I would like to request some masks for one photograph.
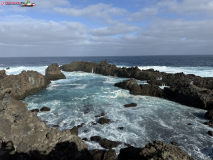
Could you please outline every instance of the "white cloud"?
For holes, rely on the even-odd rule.
[[[90,33],[95,36],[110,36],[120,34],[125,34],[129,33],[134,32],[140,29],[141,28],[137,26],[133,26],[122,23],[118,23],[118,24],[110,26],[111,27],[105,27],[93,29],[91,29],[89,33]]]

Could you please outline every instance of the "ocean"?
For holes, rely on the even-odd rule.
[[[194,158],[198,160],[211,160],[213,157],[213,138],[206,133],[210,130],[213,131],[213,129],[202,123],[208,120],[204,118],[205,110],[195,108],[179,104],[174,102],[159,98],[146,96],[134,96],[129,94],[129,91],[114,87],[114,83],[125,80],[127,78],[121,78],[96,74],[91,71],[91,73],[77,72],[63,72],[67,78],[62,80],[52,81],[48,87],[29,96],[23,100],[28,106],[29,110],[38,108],[39,109],[45,106],[51,109],[49,112],[39,112],[38,115],[42,121],[47,121],[47,125],[51,126],[55,125],[59,125],[61,130],[70,129],[85,122],[84,126],[79,128],[79,137],[88,139],[92,136],[99,136],[115,141],[124,142],[116,148],[114,148],[118,155],[120,149],[126,147],[124,143],[130,144],[135,147],[144,147],[146,144],[155,140],[160,140],[167,143],[176,142],[181,146],[178,146]],[[68,64],[74,61],[88,61],[98,63],[106,59],[110,64],[114,64],[119,67],[126,67],[137,66],[141,69],[146,69],[153,68],[157,70],[169,73],[177,73],[182,72],[186,74],[194,74],[203,77],[213,77],[213,56],[134,56],[132,57],[54,57],[20,58],[0,58],[0,70],[10,67],[6,72],[8,74],[18,74],[23,70],[34,70],[44,74],[47,67],[53,63],[58,63],[59,65]],[[92,122],[98,122],[96,115],[100,115],[101,113],[105,113],[105,118],[108,118],[112,121],[107,125],[99,125],[101,124],[92,125]],[[96,142],[87,141],[89,149],[104,149]],[[137,107],[131,108],[126,108],[122,105],[129,103],[138,103]],[[118,127],[125,127],[122,131]],[[139,81],[137,83],[146,83]],[[194,125],[187,125],[191,123]]]

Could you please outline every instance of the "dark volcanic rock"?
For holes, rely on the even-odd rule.
[[[213,136],[213,131],[208,131],[208,135]]]
[[[122,82],[115,83],[114,86],[124,89],[131,90],[132,86],[136,84],[137,86],[137,81],[135,79],[131,78],[132,79],[122,81]]]
[[[105,113],[101,113],[101,116],[105,116]]]
[[[115,160],[116,158],[116,154],[115,150],[111,150],[107,151],[100,150],[94,149],[96,150],[91,150],[89,151],[92,156],[94,160]]]
[[[39,112],[39,109],[32,109],[31,112]]]
[[[6,68],[7,70],[11,68],[9,67]]]
[[[88,141],[88,139],[86,138],[84,138],[81,140]]]
[[[95,149],[96,150],[91,150],[89,151],[92,156],[94,160],[103,160],[104,155],[106,152],[106,151]]]
[[[138,105],[136,103],[133,103],[124,105],[126,107],[136,107]]]
[[[142,149],[140,153],[141,159],[146,160],[154,159],[159,160],[157,159],[162,160],[195,160],[191,157],[185,152],[181,149],[177,147],[164,143],[160,141],[154,141],[154,142],[146,144],[146,146]]]
[[[77,135],[78,137],[78,127],[75,126],[71,129],[70,130],[71,134]]]
[[[103,148],[110,149],[116,147],[121,144],[120,142],[116,142],[114,141],[108,140],[105,138],[100,140],[99,139],[99,143]]]
[[[99,136],[93,136],[89,139],[92,141],[97,141],[101,140],[101,137]]]
[[[190,123],[189,123],[186,125],[194,125]]]
[[[118,129],[123,130],[125,128],[123,127],[118,127]]]
[[[171,142],[171,144],[175,146],[179,146],[179,144],[175,142]]]
[[[62,73],[60,69],[58,64],[56,63],[51,64],[53,65],[48,66],[48,67],[45,72],[45,77],[49,80],[55,80],[62,79],[66,79],[65,75]]]
[[[188,85],[179,87],[174,88],[174,87],[164,89],[164,94],[165,98],[178,102],[182,104],[191,106],[204,109],[209,109],[213,108],[213,100],[212,102],[213,96],[213,91],[205,88],[200,88],[194,85]],[[212,114],[205,114],[208,115],[209,116]]]
[[[50,111],[50,108],[46,107],[42,107],[40,110],[41,112],[46,111]]]
[[[20,74],[16,75],[6,75],[4,70],[2,71],[0,71],[0,84],[1,84],[0,88],[3,89],[11,88],[11,95],[13,98],[18,100],[23,99],[27,96],[44,88],[46,88],[50,81],[45,78],[42,74],[35,71],[22,71]]]
[[[85,123],[81,123],[81,124],[77,126],[79,128],[85,125]]]
[[[120,149],[120,152],[118,156],[118,160],[141,160],[139,153],[141,152],[142,148],[128,147],[129,148],[124,148]]]
[[[103,118],[100,118],[98,123],[103,124],[101,125],[105,124],[109,124],[110,120],[111,119],[107,119],[102,117]]]
[[[213,121],[208,121],[210,122],[205,122],[202,124],[208,125],[213,128]]]
[[[210,120],[213,120],[213,109],[210,110],[205,113],[205,117]]]
[[[57,128],[61,126],[57,125],[54,125],[51,127],[56,127]]]

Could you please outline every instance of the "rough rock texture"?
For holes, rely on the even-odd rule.
[[[139,154],[140,155],[142,159],[147,160],[153,159],[154,160],[195,160],[192,158],[185,152],[179,148],[162,142],[160,141],[154,141],[154,142],[146,144],[146,145],[141,151]]]
[[[122,143],[118,142],[117,142],[109,140],[105,138],[100,140],[99,139],[99,144],[104,148],[108,149],[112,149],[112,148],[116,147]]]
[[[176,87],[166,88],[163,90],[164,96],[165,98],[178,102],[182,104],[191,106],[204,109],[209,109],[213,108],[213,91],[209,89],[203,88],[198,87],[194,85],[184,85],[186,86]]]
[[[91,150],[89,151],[92,156],[94,160],[115,160],[116,158],[116,154],[115,150],[111,150],[107,151],[100,150],[94,149],[96,150]]]
[[[47,85],[51,82],[45,78],[42,74],[35,71],[22,71],[20,74],[16,75],[6,75],[4,70],[2,71],[0,71],[0,89],[4,89],[11,88],[11,96],[15,99],[19,100],[24,98],[29,95],[37,91],[47,87]]]
[[[49,80],[55,80],[62,79],[66,79],[66,77],[61,71],[58,64],[56,63],[51,64],[53,65],[48,66],[48,67],[45,72],[45,77]]]
[[[101,125],[105,124],[109,124],[110,120],[111,119],[107,119],[102,117],[103,118],[100,118],[98,123],[103,124]]]
[[[213,109],[210,110],[205,113],[205,117],[210,120],[213,120]]]
[[[154,141],[154,142],[146,144],[147,145],[143,148],[136,148],[132,147],[124,148],[120,150],[120,154],[118,156],[118,160],[128,160],[132,159],[137,160],[194,160],[194,159],[181,149],[175,146],[170,145],[160,141]]]
[[[40,110],[41,112],[46,111],[50,111],[50,108],[46,107],[42,107]]]
[[[57,129],[53,129],[45,125],[36,114],[36,112],[32,112],[27,110],[27,104],[17,100],[14,100],[11,95],[12,91],[11,87],[6,89],[0,90],[0,96],[1,94],[0,103],[0,122],[1,120],[0,127],[0,138],[3,143],[12,142],[14,149],[14,153],[30,154],[30,151],[38,151],[40,155],[59,154],[57,153],[53,153],[53,149],[59,144],[66,142],[68,146],[72,144],[72,148],[76,148],[73,157],[79,157],[82,155],[78,153],[82,151],[87,150],[88,146],[81,140],[81,138],[68,132]]]
[[[93,136],[89,139],[92,141],[97,141],[101,140],[101,137],[99,136]]]

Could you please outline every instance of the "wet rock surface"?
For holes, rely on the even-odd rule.
[[[62,79],[66,79],[66,77],[61,71],[58,64],[56,63],[54,63],[49,66],[47,68],[45,72],[45,77],[49,80],[55,80]]]
[[[99,139],[99,144],[104,148],[108,149],[112,149],[112,148],[116,147],[122,143],[118,142],[117,142],[109,140],[105,138],[100,140]]]
[[[103,118],[100,118],[98,123],[103,124],[101,125],[105,124],[109,124],[110,120],[111,119],[107,119],[102,117]]]
[[[101,137],[99,136],[93,136],[89,139],[92,141],[97,141],[101,140]]]
[[[213,109],[210,110],[205,113],[205,118],[210,119],[208,120],[213,120]]]

